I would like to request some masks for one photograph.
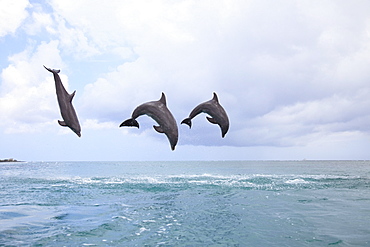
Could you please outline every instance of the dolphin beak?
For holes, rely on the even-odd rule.
[[[173,142],[169,144],[171,145],[171,150],[174,151],[177,144],[177,140],[174,144]]]

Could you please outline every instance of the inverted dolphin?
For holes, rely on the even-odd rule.
[[[216,93],[213,93],[213,98],[210,100],[200,104],[193,109],[189,115],[189,117],[184,119],[181,123],[182,124],[186,124],[191,128],[192,124],[191,120],[196,116],[201,113],[203,112],[208,114],[212,117],[206,117],[209,122],[214,124],[218,124],[220,126],[222,134],[222,138],[225,136],[229,128],[229,120],[226,112],[223,107],[219,104],[218,98]]]
[[[164,93],[162,91],[162,95],[160,99],[161,100],[148,102],[140,105],[133,111],[131,118],[124,121],[119,127],[126,126],[136,127],[139,128],[139,124],[135,119],[142,115],[147,115],[156,121],[160,126],[152,126],[156,131],[160,133],[164,133],[167,137],[170,143],[172,151],[174,150],[176,145],[178,141],[178,129],[176,121],[172,114],[169,110],[166,105],[166,98]]]
[[[51,69],[44,66],[46,70],[47,70],[53,74],[55,82],[56,89],[57,99],[62,117],[64,121],[57,120],[59,124],[64,127],[68,127],[80,137],[81,137],[81,128],[74,108],[72,104],[72,100],[75,95],[76,90],[72,94],[68,94],[68,93],[64,87],[58,74],[60,70]]]

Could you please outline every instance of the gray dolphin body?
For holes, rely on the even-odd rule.
[[[206,117],[209,122],[214,124],[218,124],[220,126],[222,134],[222,138],[225,136],[229,128],[229,120],[226,112],[223,107],[219,104],[218,98],[216,93],[213,93],[213,98],[210,100],[200,104],[193,109],[189,115],[189,117],[184,119],[181,123],[181,124],[185,123],[186,124],[191,128],[192,124],[191,120],[196,116],[201,113],[203,112],[208,114],[212,117]]]
[[[56,89],[57,99],[62,117],[64,121],[57,120],[59,124],[64,127],[68,127],[80,137],[81,137],[81,128],[74,108],[72,104],[72,100],[74,96],[76,91],[75,90],[72,94],[68,94],[68,93],[64,87],[58,74],[60,70],[51,69],[44,66],[46,70],[47,70],[53,74],[55,82]]]
[[[124,121],[119,127],[126,126],[136,127],[139,128],[139,124],[135,119],[142,115],[147,115],[156,121],[160,126],[152,126],[156,131],[160,133],[164,133],[167,137],[170,143],[172,151],[174,150],[176,145],[178,141],[178,129],[176,121],[172,114],[169,110],[166,105],[166,98],[164,93],[162,91],[162,95],[160,99],[161,100],[148,102],[140,105],[133,111],[131,118]]]

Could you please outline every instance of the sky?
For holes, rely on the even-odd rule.
[[[30,0],[0,0],[0,157],[32,161],[207,160],[370,159],[370,1],[324,0],[279,0],[275,1],[259,0],[125,0],[119,1],[61,0],[34,1]],[[160,99],[162,91],[166,95],[168,107],[178,123],[180,141],[173,152],[165,135],[153,130],[154,120],[146,116],[139,117],[140,128],[119,128],[120,123],[129,118],[139,104]],[[59,127],[57,120],[62,120],[57,102],[52,74],[44,69],[42,65],[60,70],[61,79],[69,94],[76,90],[73,101],[82,129],[80,138],[68,128]],[[192,128],[180,124],[195,106],[212,98],[213,92],[217,92],[220,103],[228,114],[231,129],[222,139],[220,128],[208,122],[204,113],[194,118]]]

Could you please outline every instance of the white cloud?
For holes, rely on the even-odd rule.
[[[9,57],[10,65],[2,71],[1,76],[0,99],[0,112],[4,119],[0,124],[5,126],[9,132],[26,131],[42,131],[41,127],[50,124],[50,121],[58,117],[58,109],[55,92],[55,87],[52,75],[43,68],[42,65],[51,66],[62,66],[63,64],[59,55],[58,44],[57,40],[52,42],[39,44],[34,52],[32,45],[24,51]],[[68,89],[68,79],[63,75],[61,75],[64,84]]]
[[[369,91],[364,92],[362,91],[353,96],[339,95],[334,95],[330,97],[306,102],[298,102],[292,105],[281,106],[266,114],[250,120],[230,137],[235,145],[246,146],[263,145],[270,146],[297,146],[306,144],[322,138],[324,139],[328,136],[338,136],[354,134],[361,132],[369,132],[370,128],[368,124],[370,120],[370,100],[368,96]],[[238,138],[241,136],[249,136],[245,139]]]
[[[40,10],[36,5],[32,10],[33,10],[29,17],[29,19],[25,22],[24,27],[25,32],[29,35],[36,35],[40,33],[44,28],[50,33],[51,33],[55,32],[52,26],[53,26],[54,23],[52,18],[50,14],[44,13],[41,8]]]
[[[4,36],[10,33],[14,33],[16,31],[23,21],[28,16],[28,12],[26,10],[27,7],[30,6],[29,2],[26,0],[13,1],[11,0],[2,0],[0,3],[0,37]]]
[[[295,145],[319,134],[324,135],[329,133],[319,129],[325,126],[329,129],[330,125],[322,125],[320,119],[333,123],[342,123],[349,120],[339,118],[354,110],[356,105],[367,103],[364,98],[358,99],[358,92],[368,88],[366,82],[370,75],[367,69],[369,62],[369,20],[364,10],[354,19],[346,3],[328,1],[324,3],[325,11],[310,2],[291,3],[251,2],[219,2],[212,4],[196,1],[167,2],[163,1],[147,2],[115,2],[98,14],[103,18],[95,18],[99,5],[90,4],[84,8],[71,5],[67,1],[54,5],[58,13],[77,29],[83,30],[100,51],[126,49],[134,51],[138,59],[123,63],[114,70],[103,75],[93,83],[86,85],[82,99],[87,116],[105,121],[120,121],[129,116],[137,104],[157,99],[160,92],[164,91],[168,98],[169,107],[180,122],[195,105],[210,98],[213,91],[218,92],[221,102],[229,112],[231,124],[229,139],[221,140],[216,129],[204,121],[199,121],[200,128],[189,132],[182,129],[185,143],[212,145],[252,145],[256,144],[271,145]],[[339,104],[344,104],[344,108],[335,108]],[[364,108],[359,114],[368,114]],[[218,135],[213,136],[212,127]],[[203,135],[204,139],[199,140],[198,135]],[[360,5],[351,9],[361,9]]]
[[[47,13],[35,8],[29,19],[28,34],[35,35],[45,30],[54,41],[46,44],[54,46],[51,53],[60,60],[49,62],[49,66],[62,67],[62,55],[64,61],[74,58],[83,65],[103,55],[106,60],[120,58],[113,68],[111,63],[101,65],[101,73],[82,88],[79,111],[86,119],[83,125],[87,128],[112,128],[119,122],[129,117],[138,104],[158,99],[162,91],[166,93],[168,106],[179,122],[188,115],[194,106],[211,98],[214,91],[218,93],[221,103],[229,113],[231,125],[225,139],[221,139],[218,126],[210,125],[202,115],[197,117],[191,130],[184,126],[180,127],[180,144],[245,146],[258,145],[284,146],[305,145],[322,138],[346,135],[358,135],[357,131],[368,132],[367,123],[369,119],[368,82],[370,78],[370,19],[367,12],[369,2],[350,4],[345,1],[322,1],[319,5],[311,1],[216,1],[111,1],[109,5],[102,1],[65,1],[50,1],[54,13]],[[18,113],[29,101],[16,102],[17,91],[14,83],[19,83],[27,99],[31,99],[32,87],[36,95],[41,86],[26,84],[32,81],[21,74],[21,61],[25,61],[28,67],[38,52],[29,51],[12,57],[11,65],[3,71],[2,101],[15,102],[12,112]],[[71,73],[86,74],[90,71],[76,71],[70,66]],[[48,61],[45,57],[36,62],[42,64]],[[159,135],[151,130],[144,135]]]
[[[100,54],[99,52],[94,46],[94,45],[89,42],[88,39],[84,33],[83,30],[71,27],[67,27],[65,19],[61,18],[57,14],[55,17],[57,25],[57,32],[59,33],[60,49],[69,54],[78,57],[78,56],[89,57]]]
[[[83,128],[90,129],[98,130],[105,129],[117,129],[117,125],[111,122],[107,122],[99,123],[97,119],[87,119],[82,123]]]

